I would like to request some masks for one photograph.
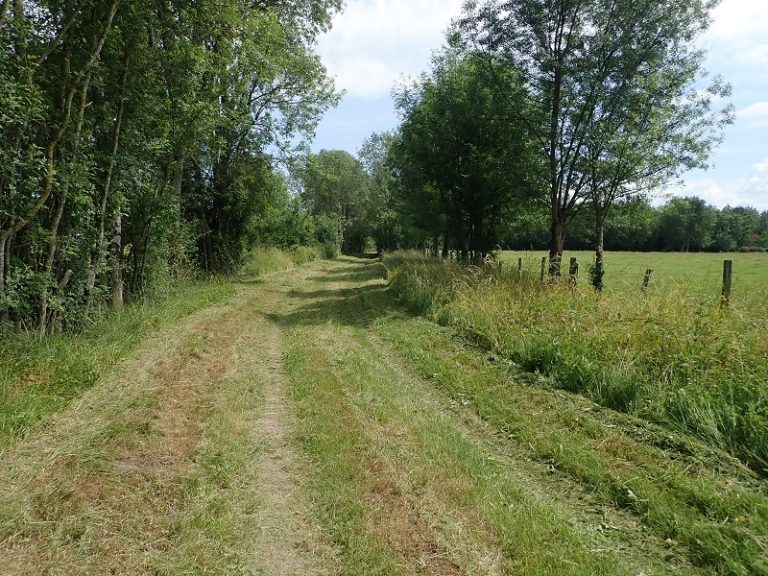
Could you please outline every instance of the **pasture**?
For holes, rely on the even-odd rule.
[[[761,288],[768,288],[768,253],[691,253],[669,252],[605,252],[605,282],[606,292],[640,290],[646,268],[655,270],[649,291],[671,291],[698,296],[711,295],[715,298],[719,296],[722,283],[723,261],[729,259],[733,261],[733,295],[736,299],[741,294]],[[517,267],[519,258],[523,258],[525,269],[535,275],[540,271],[541,258],[547,256],[546,251],[503,251],[500,257],[505,266]],[[594,260],[594,253],[590,251],[565,251],[563,258],[563,269],[566,273],[570,257],[576,257],[580,265],[581,282],[588,282],[588,267]]]

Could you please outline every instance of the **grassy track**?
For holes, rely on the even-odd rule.
[[[233,296],[154,332],[125,359],[67,407],[0,455],[0,574],[272,574],[407,575],[768,574],[768,500],[763,483],[724,454],[563,392],[532,387],[529,378],[459,340],[450,330],[405,314],[383,280],[383,266],[376,262],[342,259],[322,262],[233,286]]]

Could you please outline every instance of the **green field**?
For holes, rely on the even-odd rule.
[[[768,253],[730,253],[606,252],[606,266],[605,285],[607,290],[635,290],[641,287],[645,270],[650,267],[654,272],[651,290],[674,290],[694,294],[711,294],[716,297],[721,289],[723,262],[727,258],[733,261],[733,297],[746,290],[768,287]],[[516,267],[519,258],[523,257],[526,269],[538,273],[542,257],[548,256],[545,251],[503,251],[502,262]],[[582,276],[586,282],[588,266],[594,261],[594,253],[590,251],[565,251],[564,256],[565,267],[571,257],[576,257],[580,265]]]

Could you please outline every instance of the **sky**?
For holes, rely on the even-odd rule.
[[[318,51],[329,72],[345,95],[338,107],[328,112],[318,127],[312,149],[344,149],[356,155],[362,143],[371,133],[395,129],[399,122],[390,93],[395,85],[430,69],[431,53],[441,46],[450,21],[460,13],[462,0],[346,0],[344,10],[335,17],[332,30],[319,39]],[[706,171],[694,171],[683,175],[683,185],[671,184],[666,193],[672,195],[696,195],[716,206],[749,206],[768,211],[768,3],[763,0],[723,0],[714,11],[712,26],[698,41],[708,54],[704,67],[711,75],[720,74],[733,87],[731,102],[737,111],[734,123],[726,129],[723,142],[710,159],[711,168]]]

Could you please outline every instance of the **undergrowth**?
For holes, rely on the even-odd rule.
[[[385,258],[393,289],[410,311],[455,327],[478,344],[527,370],[545,375],[553,386],[585,395],[596,402],[693,435],[713,445],[724,448],[763,475],[768,474],[768,320],[768,289],[759,289],[722,308],[717,294],[707,299],[680,291],[645,295],[625,293],[596,294],[589,286],[540,283],[537,277],[502,267],[478,268],[402,255]]]

